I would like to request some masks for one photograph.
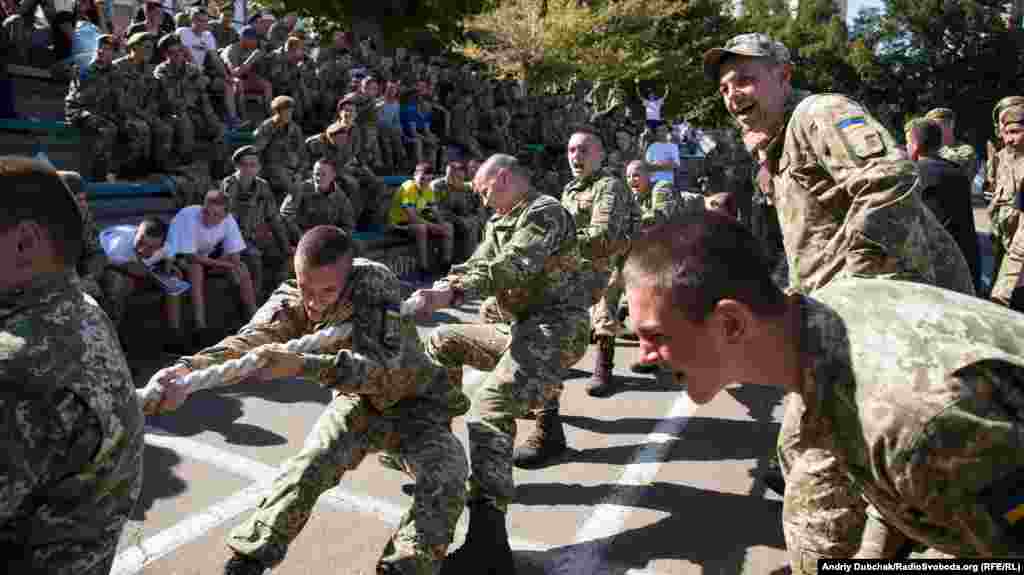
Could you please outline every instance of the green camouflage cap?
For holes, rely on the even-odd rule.
[[[952,109],[939,107],[931,110],[926,113],[925,118],[931,120],[937,120],[942,121],[947,120],[951,120],[955,121],[955,114]]]
[[[705,52],[703,58],[704,73],[707,78],[717,82],[719,78],[719,68],[722,60],[728,55],[737,55],[755,57],[769,58],[778,63],[787,63],[791,62],[789,50],[781,43],[762,33],[749,33],[735,36],[729,40],[723,48],[712,48]]]
[[[1020,96],[1008,96],[999,100],[993,110],[993,121],[994,125],[997,129],[1001,127],[1001,116],[1003,111],[1011,107],[1024,106],[1024,97]]]

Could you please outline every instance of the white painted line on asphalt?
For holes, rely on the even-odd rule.
[[[617,486],[642,486],[652,482],[666,458],[673,442],[679,438],[687,423],[698,407],[683,390],[678,396],[671,409],[644,439],[645,447],[637,450],[631,463],[626,465],[625,470],[616,483]],[[640,497],[637,490],[632,490],[628,496],[624,491],[614,490],[601,504],[597,505],[575,535],[574,544],[579,545],[590,541],[609,539],[621,531],[627,518],[633,511]],[[604,542],[598,545],[582,546],[586,554],[573,559],[573,572],[586,573],[599,572],[604,560],[604,554],[608,544]],[[637,575],[649,572],[629,569],[628,574]]]
[[[146,426],[145,443],[167,449],[185,457],[228,471],[256,482],[252,485],[204,510],[189,516],[173,526],[119,553],[115,559],[110,575],[134,575],[141,572],[147,565],[171,553],[182,546],[201,537],[218,526],[254,508],[265,493],[277,472],[277,468],[201,442],[173,435],[152,426]],[[375,514],[391,525],[398,526],[404,511],[404,507],[383,499],[353,493],[338,486],[322,494],[320,501],[338,510]],[[539,552],[547,551],[555,546],[514,538],[510,538],[512,549]],[[636,575],[649,573],[645,571]]]

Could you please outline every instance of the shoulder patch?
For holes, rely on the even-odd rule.
[[[866,119],[862,116],[856,116],[854,117],[845,118],[837,122],[837,129],[843,130],[860,125],[866,125]]]

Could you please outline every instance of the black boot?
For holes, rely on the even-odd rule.
[[[608,397],[619,391],[619,387],[615,380],[612,372],[614,367],[614,336],[597,336],[598,351],[595,361],[594,371],[586,390],[590,396],[599,398]]]
[[[661,367],[659,363],[648,363],[639,361],[632,364],[630,367],[631,372],[639,374],[652,374],[660,372]]]
[[[469,511],[469,528],[464,544],[445,558],[440,575],[514,575],[515,571],[514,561],[508,539],[506,524],[506,514],[486,502],[475,502],[466,506]]]
[[[558,408],[554,409],[544,409],[538,413],[535,431],[520,447],[514,448],[513,461],[515,466],[524,469],[536,469],[554,463],[556,459],[566,451],[567,447]]]
[[[268,567],[260,561],[254,558],[235,552],[224,566],[223,575],[262,575]]]

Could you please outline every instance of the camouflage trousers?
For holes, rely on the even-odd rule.
[[[395,189],[385,185],[376,178],[361,170],[346,170],[340,176],[344,183],[353,212],[357,226],[362,222],[381,227],[389,225],[389,216],[392,199]]]
[[[493,324],[506,324],[511,322],[512,318],[501,309],[495,297],[492,296],[485,299],[479,307],[478,315],[480,323]]]
[[[382,155],[378,137],[378,130],[376,125],[371,125],[365,124],[360,127],[362,137],[363,151],[365,155],[365,162],[372,166],[380,166],[382,162],[383,155]]]
[[[472,398],[467,423],[470,446],[471,472],[469,482],[469,501],[484,501],[505,512],[515,492],[512,457],[518,418],[542,406],[557,406],[567,369],[582,357],[588,344],[588,323],[585,311],[566,311],[547,317],[536,317],[506,325],[457,324],[441,326],[432,333],[427,343],[427,354],[438,364],[451,368],[467,365],[489,373]]]
[[[618,319],[619,303],[624,292],[624,282],[622,276],[622,264],[614,266],[610,273],[601,274],[604,279],[600,280],[605,287],[594,292],[594,303],[590,309],[591,324],[594,335],[616,337],[620,335],[624,329],[622,324]]]
[[[125,317],[128,301],[132,294],[145,290],[161,290],[159,284],[151,278],[137,278],[112,268],[106,268],[100,278],[102,286],[103,295],[102,306],[115,326],[119,326]],[[166,317],[172,324],[180,315],[181,302],[184,296],[170,296],[163,294]],[[167,326],[176,329],[180,328],[180,319],[178,325]]]
[[[1001,263],[999,263],[998,272],[991,291],[991,299],[1005,306],[1010,306],[1014,290],[1019,286],[1022,268],[1024,268],[1024,234],[1019,226],[1016,226],[1013,234],[1004,252]]]
[[[128,117],[121,126],[122,137],[125,141],[128,153],[126,161],[131,163],[152,161],[157,168],[167,168],[173,140],[173,130],[171,126],[164,122],[155,118],[145,119],[138,117]]]
[[[289,277],[291,260],[279,247],[273,238],[266,240],[253,240],[245,237],[246,248],[241,254],[241,259],[246,265],[250,273],[257,300],[260,301],[281,283]],[[265,285],[269,282],[269,286]]]
[[[384,415],[359,396],[336,394],[307,437],[301,452],[285,463],[254,514],[230,533],[227,543],[235,551],[273,565],[283,560],[289,545],[298,535],[308,520],[314,506],[321,494],[339,484],[346,471],[356,469],[368,453],[383,451],[403,461],[416,480],[413,502],[385,547],[377,567],[387,565],[404,575],[436,575],[454,535],[455,526],[464,508],[467,465],[464,449],[451,430],[448,411],[438,410],[438,417],[416,417],[395,409],[396,415]]]
[[[120,167],[120,163],[114,152],[118,140],[119,132],[117,124],[113,120],[86,112],[78,115],[72,119],[77,126],[97,137],[94,147],[94,157],[91,175],[93,179],[104,181],[108,173],[116,173]]]
[[[213,163],[221,163],[225,156],[225,126],[212,113],[195,110],[173,116],[168,120],[173,128],[174,138],[174,148],[181,161],[187,163],[192,161],[197,151],[197,136],[209,144],[209,153],[204,156]]]
[[[405,162],[406,154],[402,141],[402,137],[401,130],[384,126],[378,126],[378,136],[382,157],[383,164],[388,167],[397,168]]]

